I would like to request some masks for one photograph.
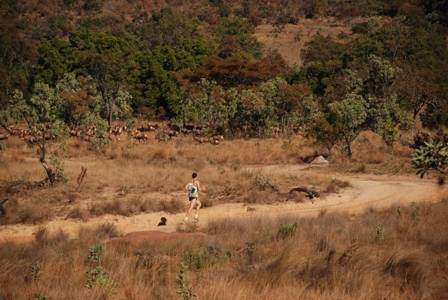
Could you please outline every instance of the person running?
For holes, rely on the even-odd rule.
[[[189,201],[189,206],[186,214],[185,221],[189,221],[188,220],[191,214],[192,210],[196,208],[195,220],[197,221],[199,217],[199,210],[201,207],[201,203],[199,200],[199,193],[201,189],[200,184],[197,178],[198,174],[194,172],[192,175],[192,182],[188,183],[186,187],[188,199]]]

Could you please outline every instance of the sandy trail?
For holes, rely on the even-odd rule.
[[[352,187],[344,190],[339,194],[332,194],[317,200],[314,204],[310,202],[300,203],[259,204],[249,205],[254,211],[247,211],[247,205],[239,203],[221,204],[201,210],[199,226],[204,228],[210,220],[226,218],[257,217],[265,216],[270,217],[295,216],[300,217],[318,215],[321,211],[332,212],[346,212],[350,214],[361,213],[370,208],[380,209],[389,207],[393,205],[406,205],[415,202],[432,202],[438,200],[441,190],[434,182],[413,177],[398,176],[350,175],[333,175],[339,179],[350,181]],[[9,241],[26,241],[31,239],[38,228],[46,227],[51,233],[60,229],[72,236],[76,236],[82,226],[95,226],[106,223],[114,223],[123,234],[140,231],[155,230],[166,232],[175,232],[179,225],[183,223],[184,213],[172,214],[158,212],[137,215],[128,217],[107,215],[90,219],[86,222],[74,220],[56,219],[41,225],[22,225],[24,224],[0,226],[0,242]],[[305,170],[305,166],[295,165],[278,165],[274,166],[252,167],[252,169],[273,175],[278,174],[296,174]],[[167,226],[157,227],[158,222],[163,215],[169,220]],[[327,171],[323,169],[318,173]]]

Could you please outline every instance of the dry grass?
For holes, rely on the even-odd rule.
[[[352,25],[365,22],[369,20],[373,20],[385,24],[390,19],[383,17],[371,17],[367,19],[362,17],[354,18],[349,18],[343,21],[330,17],[320,17],[322,18],[305,19],[301,18],[299,23],[295,25],[287,23],[281,31],[269,24],[263,24],[257,27],[255,32],[255,36],[260,43],[264,46],[263,48],[266,52],[273,51],[277,51],[290,66],[297,66],[299,67],[303,65],[301,52],[306,49],[308,43],[318,34],[325,37],[329,37],[340,42],[346,42],[347,38],[351,38],[352,34]]]
[[[169,200],[165,201],[154,201],[150,199],[143,199],[135,198],[129,201],[124,202],[120,200],[116,200],[108,201],[92,205],[89,209],[90,215],[94,216],[98,216],[106,214],[117,215],[129,216],[135,214],[147,212],[152,212],[163,211],[169,213],[176,213],[184,210],[184,206],[181,202],[174,199]]]
[[[337,193],[342,189],[343,189],[347,188],[351,186],[349,182],[340,180],[338,179],[332,179],[327,185],[325,188],[324,193]]]
[[[75,207],[68,213],[66,218],[69,219],[78,219],[83,221],[84,222],[88,221],[88,220],[90,217],[91,216],[89,211],[86,209]]]
[[[411,150],[412,149],[397,142],[391,147],[386,145],[380,136],[370,131],[366,131],[361,133],[359,137],[352,143],[353,152],[353,156],[350,161],[341,151],[335,151],[332,158],[333,166],[333,170],[355,173],[388,174],[415,174],[410,162]]]
[[[82,229],[77,239],[70,240],[62,231],[51,235],[43,228],[36,233],[36,241],[29,244],[3,244],[0,249],[0,297],[4,299],[30,299],[39,295],[54,299],[159,299],[179,299],[179,291],[194,293],[199,299],[253,299],[256,294],[258,299],[443,299],[448,296],[448,222],[448,201],[436,204],[418,205],[406,208],[395,207],[386,211],[371,211],[354,219],[344,214],[326,214],[314,219],[228,219],[210,223],[205,232],[210,236],[200,241],[188,240],[170,240],[163,243],[146,243],[138,246],[122,243],[111,245],[105,243],[107,239],[120,235],[113,225],[106,224],[94,229]],[[90,289],[87,283],[94,284]]]
[[[287,24],[281,32],[277,32],[275,28],[272,25],[266,24],[261,25],[256,28],[255,36],[259,42],[263,44],[264,48],[268,51],[276,50],[285,60],[291,66],[302,66],[301,54],[306,45],[312,40],[315,35],[319,34],[337,39],[341,33],[350,34],[351,32],[351,27],[335,20],[327,19],[301,19],[298,25]]]
[[[202,200],[206,207],[223,202],[272,203],[286,201],[305,201],[303,195],[297,194],[292,197],[287,195],[288,189],[298,185],[314,186],[324,193],[338,192],[339,188],[345,188],[344,183],[333,182],[328,174],[321,176],[310,175],[305,172],[292,176],[262,174],[247,170],[258,166],[302,163],[304,158],[321,151],[299,135],[291,138],[235,140],[225,141],[217,146],[209,144],[198,144],[188,137],[181,137],[169,142],[156,142],[151,139],[148,143],[140,144],[124,138],[109,145],[100,153],[92,152],[86,143],[75,139],[70,139],[63,148],[54,148],[51,152],[58,153],[64,164],[65,172],[70,180],[67,184],[51,188],[33,188],[33,182],[41,180],[45,175],[37,159],[35,149],[27,147],[22,141],[12,138],[7,141],[7,150],[0,152],[0,197],[12,199],[5,205],[8,215],[0,220],[1,224],[30,223],[40,223],[56,217],[86,220],[93,215],[109,214],[128,215],[145,212],[165,210],[169,212],[175,212],[182,209],[176,201],[180,201],[179,192],[183,192],[184,187],[192,171],[198,171],[207,192]],[[367,132],[361,135],[353,145],[355,154],[352,161],[348,161],[336,151],[331,158],[333,169],[338,172],[400,173],[411,172],[409,161],[409,150],[402,146],[397,145],[391,150],[375,134]],[[76,190],[76,179],[82,166],[87,167],[87,175],[80,191]]]

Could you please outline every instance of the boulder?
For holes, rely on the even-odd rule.
[[[318,156],[313,160],[312,160],[311,164],[314,165],[328,165],[329,163],[329,161],[322,156]]]

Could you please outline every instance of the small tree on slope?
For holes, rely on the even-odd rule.
[[[20,91],[16,91],[12,97],[8,106],[4,110],[0,111],[0,125],[8,130],[10,125],[24,122],[27,126],[29,132],[30,138],[26,139],[28,144],[37,146],[39,153],[39,160],[46,173],[48,181],[52,186],[59,178],[57,170],[59,167],[57,163],[53,168],[47,161],[47,156],[48,144],[65,136],[66,130],[65,123],[59,118],[62,110],[62,104],[55,90],[46,84],[38,83],[34,86],[32,96],[26,99]]]

